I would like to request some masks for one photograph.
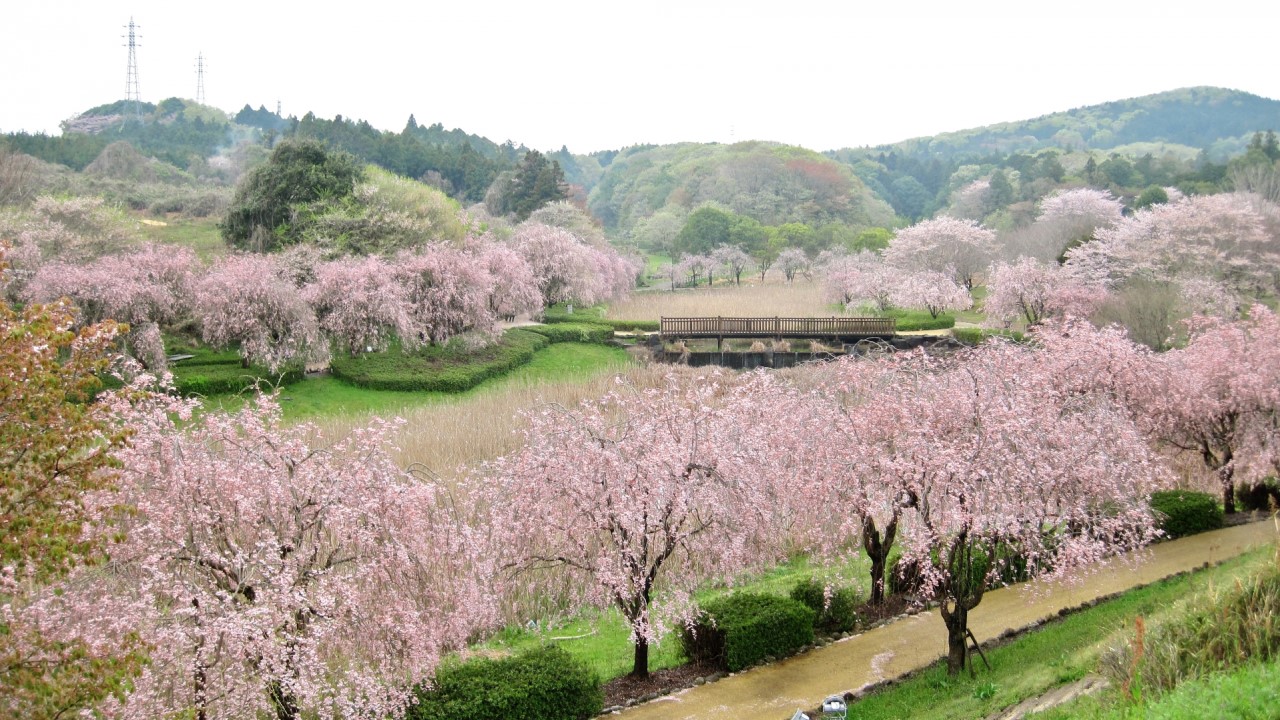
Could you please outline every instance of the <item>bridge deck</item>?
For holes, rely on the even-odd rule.
[[[845,317],[811,318],[757,317],[661,317],[660,322],[660,335],[663,339],[670,338],[846,338],[890,337],[895,334],[897,320],[890,318]]]

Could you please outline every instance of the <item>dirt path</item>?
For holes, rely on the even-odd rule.
[[[812,709],[829,695],[855,690],[880,680],[896,677],[931,664],[945,653],[945,630],[938,613],[934,609],[774,664],[745,671],[710,684],[693,688],[620,712],[622,720],[670,720],[681,719],[786,720],[799,708]],[[1274,541],[1277,535],[1276,523],[1261,521],[1159,544],[1147,550],[1146,561],[1136,566],[1119,565],[1077,583],[1032,597],[1016,587],[989,592],[970,616],[971,629],[981,642],[1058,614],[1060,610],[1188,570],[1234,557],[1250,548]]]

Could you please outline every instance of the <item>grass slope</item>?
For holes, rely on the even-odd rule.
[[[849,717],[863,720],[914,718],[919,719],[983,718],[1063,684],[1072,682],[1096,670],[1101,652],[1112,643],[1114,634],[1131,629],[1136,615],[1152,618],[1174,611],[1180,600],[1213,584],[1230,583],[1270,556],[1275,551],[1265,547],[1209,569],[1163,580],[1063,618],[1001,646],[985,650],[993,668],[989,672],[980,666],[975,679],[965,674],[952,678],[947,675],[944,663],[938,662],[919,674],[850,705]]]

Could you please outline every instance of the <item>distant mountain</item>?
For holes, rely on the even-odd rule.
[[[753,219],[767,227],[800,222],[815,228],[829,224],[858,228],[891,223],[894,211],[883,201],[875,196],[848,167],[806,148],[754,141],[729,145],[689,143],[628,148],[611,155],[591,156],[595,161],[604,160],[603,174],[588,198],[591,211],[608,227],[623,237],[655,215],[668,215],[680,222],[692,210],[709,203]]]
[[[875,149],[908,153],[927,152],[930,156],[948,158],[963,156],[981,157],[1054,148],[1066,150],[1107,150],[1137,143],[1166,143],[1207,151],[1214,160],[1220,161],[1227,155],[1240,152],[1254,131],[1280,130],[1280,102],[1240,91],[1212,87],[1194,87],[1074,109],[1027,120],[1004,123],[904,141]]]

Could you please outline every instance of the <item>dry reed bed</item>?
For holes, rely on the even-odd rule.
[[[437,404],[407,408],[395,414],[405,420],[405,424],[392,440],[397,449],[395,458],[402,467],[420,465],[443,477],[455,477],[463,466],[474,466],[521,448],[522,413],[546,404],[558,404],[572,409],[584,401],[597,399],[618,386],[618,377],[637,387],[655,387],[670,372],[690,372],[668,366],[636,366],[578,381],[534,381],[444,401]],[[367,424],[371,414],[359,413],[326,418],[313,422],[328,437],[343,437],[353,429]]]
[[[760,284],[727,285],[710,288],[684,289],[675,291],[655,290],[632,294],[627,300],[609,307],[606,313],[608,318],[623,320],[657,320],[661,317],[712,317],[717,316],[736,317],[823,317],[848,314],[837,309],[823,298],[822,283],[798,278],[793,283],[771,282]]]

